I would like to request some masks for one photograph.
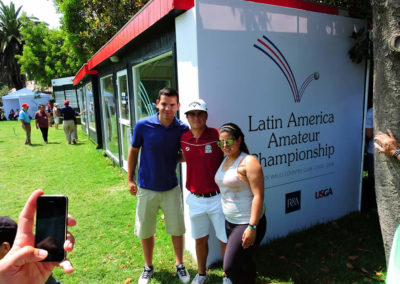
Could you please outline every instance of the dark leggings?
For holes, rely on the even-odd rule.
[[[246,284],[255,283],[256,277],[256,267],[253,258],[253,254],[265,235],[266,229],[266,218],[264,214],[258,223],[256,238],[254,245],[246,249],[242,248],[242,235],[249,224],[232,224],[225,220],[225,226],[228,239],[224,259],[223,267],[224,271],[234,284]]]
[[[48,128],[40,128],[42,135],[43,138],[45,142],[47,142],[48,136]]]

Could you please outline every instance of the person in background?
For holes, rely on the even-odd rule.
[[[9,120],[14,120],[15,118],[15,113],[13,109],[11,109],[9,114],[8,117]]]
[[[29,115],[28,113],[29,105],[25,103],[23,104],[22,105],[22,109],[19,114],[19,119],[21,122],[22,127],[24,130],[26,134],[25,145],[32,145],[31,142],[31,123],[30,125],[31,120]]]
[[[60,109],[60,115],[63,116],[63,127],[64,131],[67,141],[68,144],[72,144],[70,143],[76,144],[77,143],[76,138],[76,131],[75,122],[76,116],[80,114],[79,113],[69,106],[69,100],[65,100],[64,103],[64,107]]]
[[[390,129],[387,129],[387,134],[382,132],[378,132],[374,139],[374,145],[377,151],[381,153],[383,153],[389,156],[393,156],[396,159],[400,160],[400,144],[396,139],[394,135]]]
[[[222,162],[215,176],[215,180],[220,189],[221,193],[222,208],[225,216],[225,226],[228,239],[223,265],[223,268],[229,279],[234,283],[247,284],[256,282],[256,265],[253,259],[253,254],[265,235],[266,229],[266,220],[264,206],[264,177],[262,168],[257,159],[252,155],[250,155],[244,140],[244,135],[240,128],[234,123],[226,123],[220,127],[218,145],[222,150],[226,156]],[[224,283],[228,283],[227,279]]]
[[[52,126],[54,122],[53,117],[53,111],[52,111],[53,109],[51,105],[50,104],[46,104],[46,111],[49,115],[49,127],[53,127]]]
[[[0,259],[4,258],[4,257],[10,250],[13,245],[17,230],[17,223],[13,220],[7,216],[0,216]]]
[[[35,235],[33,234],[34,220],[37,198],[44,193],[42,190],[36,190],[31,195],[25,205],[19,217],[18,227],[14,242],[10,249],[0,261],[0,283],[15,284],[33,283],[42,284],[49,280],[49,278],[55,266],[59,266],[67,273],[73,273],[73,268],[70,260],[65,260],[60,263],[44,262],[39,262],[47,257],[48,253],[47,251],[33,247],[35,240]],[[64,247],[65,251],[72,251],[74,246],[75,241],[73,235],[68,232]],[[68,226],[74,226],[77,222],[70,216],[68,216]]]
[[[39,108],[39,109],[35,114],[36,128],[41,130],[42,136],[45,143],[46,144],[48,144],[48,139],[49,119],[49,114],[46,110],[44,105],[40,103]]]
[[[138,284],[146,284],[150,282],[154,271],[153,264],[154,236],[156,231],[157,215],[158,209],[161,208],[164,214],[166,232],[171,235],[175,255],[176,273],[182,283],[190,282],[190,276],[183,263],[184,241],[185,226],[183,212],[182,192],[179,186],[176,174],[176,169],[178,161],[180,148],[180,136],[190,129],[174,116],[180,107],[177,91],[171,88],[165,88],[159,91],[159,96],[156,102],[159,112],[152,116],[139,120],[136,124],[133,132],[131,145],[128,155],[128,182],[130,194],[137,196],[137,204],[135,222],[135,233],[141,240],[145,264],[143,271],[139,279]],[[135,174],[140,150],[140,157],[138,186],[135,181]]]
[[[17,223],[13,220],[7,216],[0,216],[0,260],[5,257],[6,254],[10,251],[12,246],[13,246],[14,241],[17,231]],[[57,280],[51,275],[50,276],[45,283],[46,284],[61,284],[61,282]]]
[[[189,207],[189,213],[191,224],[192,236],[195,240],[196,253],[198,268],[198,272],[192,282],[192,284],[202,284],[208,282],[208,276],[206,272],[206,263],[209,250],[208,243],[211,224],[215,231],[221,246],[222,256],[224,256],[227,239],[224,226],[225,222],[225,218],[222,211],[220,191],[214,179],[217,170],[223,158],[223,153],[216,144],[219,135],[217,129],[207,127],[206,123],[208,116],[206,103],[201,98],[190,103],[186,108],[185,113],[191,129],[181,136],[181,146],[187,165],[187,176],[186,187],[190,192],[186,200]]]
[[[58,130],[59,120],[59,113],[58,104],[56,103],[54,103],[52,111],[53,115],[54,122],[55,128],[57,130]]]

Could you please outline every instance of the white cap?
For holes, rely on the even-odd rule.
[[[200,99],[197,99],[189,103],[186,108],[185,113],[185,114],[190,111],[198,110],[202,111],[207,112],[207,105],[204,100]]]

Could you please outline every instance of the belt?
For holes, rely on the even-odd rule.
[[[212,197],[217,195],[221,193],[217,191],[213,192],[205,194],[201,194],[191,193],[197,197],[201,197],[206,198]]]

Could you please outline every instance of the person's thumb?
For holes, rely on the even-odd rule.
[[[21,266],[28,263],[34,262],[38,262],[46,258],[48,254],[49,253],[45,250],[33,248],[32,246],[26,246],[16,251],[11,255],[10,259],[14,265],[19,266]]]

